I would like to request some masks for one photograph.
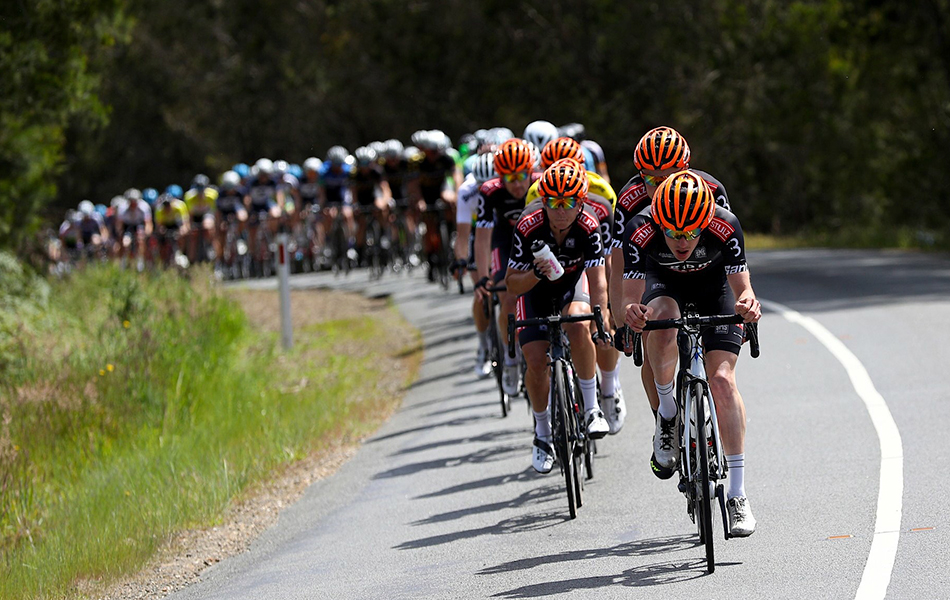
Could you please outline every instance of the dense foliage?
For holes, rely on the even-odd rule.
[[[20,113],[4,93],[0,193],[1,227],[18,226],[53,196],[52,181],[58,181],[58,203],[66,207],[87,196],[102,202],[127,187],[184,183],[197,171],[218,172],[234,162],[267,156],[299,161],[339,142],[349,147],[392,136],[406,140],[414,129],[441,127],[453,137],[482,126],[506,125],[518,132],[531,119],[584,122],[591,137],[604,145],[616,186],[630,176],[632,144],[648,129],[661,123],[677,127],[691,143],[695,165],[723,180],[748,229],[786,234],[846,230],[866,233],[866,243],[896,243],[908,234],[928,236],[950,225],[942,191],[950,187],[950,173],[941,160],[950,144],[950,0],[801,0],[795,1],[503,0],[250,0],[190,2],[179,0],[72,1],[84,13],[71,22],[70,33],[94,47],[89,62],[67,69],[68,60],[55,61],[56,93],[31,92],[56,108],[52,115],[20,125]],[[1,40],[14,54],[34,52],[31,41],[49,36],[45,29],[19,30],[4,18]],[[105,47],[101,19],[120,30],[119,7],[135,19],[128,41]],[[25,6],[52,4],[37,1],[8,3],[3,11],[22,21],[45,13]],[[100,76],[99,99],[110,108],[107,127],[91,118],[95,76]],[[45,154],[29,142],[42,137]],[[64,115],[71,125],[63,136]],[[14,96],[28,93],[14,85]]]

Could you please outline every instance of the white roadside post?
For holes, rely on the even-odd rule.
[[[278,284],[280,301],[281,317],[282,345],[285,350],[289,350],[292,346],[292,326],[290,308],[289,271],[289,264],[287,254],[288,234],[284,233],[277,234],[277,245],[278,251],[276,256],[277,262]]]

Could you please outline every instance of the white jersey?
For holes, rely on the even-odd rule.
[[[118,217],[121,222],[127,226],[137,226],[142,225],[151,220],[151,210],[147,203],[138,200],[133,208],[132,203],[128,203],[121,207]]]
[[[479,199],[479,184],[472,173],[466,176],[457,192],[456,224],[471,224],[476,213]]]

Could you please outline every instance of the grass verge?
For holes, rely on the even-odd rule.
[[[236,302],[208,286],[192,285],[173,275],[139,276],[103,267],[53,284],[48,294],[20,291],[0,296],[0,313],[17,316],[0,321],[0,359],[5,370],[0,399],[0,597],[14,599],[73,595],[79,582],[92,579],[105,583],[140,569],[159,547],[183,529],[215,524],[233,499],[286,465],[343,440],[355,440],[373,431],[394,408],[418,365],[418,354],[397,358],[405,349],[416,345],[417,335],[397,318],[392,308],[378,307],[354,317],[309,320],[296,329],[294,351],[281,353],[278,333],[251,323]],[[380,365],[396,366],[397,377],[383,377]]]

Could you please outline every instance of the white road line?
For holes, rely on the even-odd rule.
[[[856,391],[865,404],[878,435],[881,452],[880,478],[875,533],[860,585],[855,596],[856,600],[884,599],[890,579],[898,546],[902,508],[903,477],[902,468],[903,454],[900,434],[884,399],[876,389],[868,373],[859,360],[841,341],[815,320],[776,302],[761,300],[763,306],[780,314],[788,321],[801,325],[820,341],[838,360],[845,368]]]

